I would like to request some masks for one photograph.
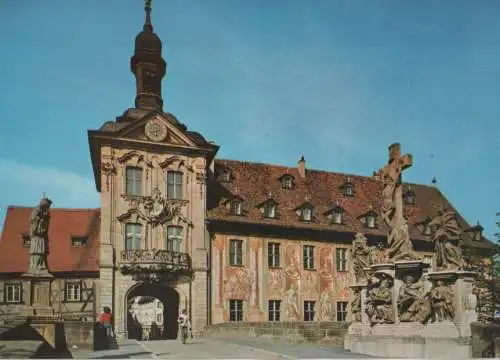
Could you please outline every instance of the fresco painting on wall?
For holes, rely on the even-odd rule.
[[[318,276],[316,272],[314,271],[309,270],[305,270],[303,271],[302,280],[302,286],[301,291],[310,294],[316,293],[317,292],[318,282]]]
[[[354,282],[354,275],[350,272],[343,272],[341,273],[337,273],[337,275],[334,279],[333,284],[333,296],[339,299],[344,299],[349,297],[350,291],[349,285]]]
[[[285,271],[288,279],[300,279],[300,256],[299,247],[295,245],[288,245],[285,252],[286,260],[286,264]]]
[[[224,295],[226,299],[235,299],[248,300],[249,294],[250,282],[250,278],[247,269],[241,268],[228,267],[226,270],[226,279],[224,282]]]
[[[319,252],[320,256],[319,273],[322,278],[332,278],[333,274],[333,248],[329,246],[322,246]]]
[[[281,295],[281,293],[283,289],[283,282],[284,276],[282,270],[273,269],[272,270],[268,270],[267,275],[268,291],[270,295],[275,294]]]

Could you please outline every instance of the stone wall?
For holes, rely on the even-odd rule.
[[[471,325],[472,340],[471,343],[471,357],[476,358],[487,358],[500,357],[500,345],[499,341],[500,337],[500,324],[489,324],[477,322],[473,322]]]
[[[350,323],[332,322],[229,322],[211,325],[207,328],[205,336],[213,338],[236,338],[255,337],[268,339],[274,341],[283,341],[295,343],[308,342],[318,343],[325,342],[337,344],[342,347],[344,338]]]
[[[64,322],[64,330],[66,341],[68,349],[71,349],[74,345],[80,349],[92,349],[94,340],[94,322]]]

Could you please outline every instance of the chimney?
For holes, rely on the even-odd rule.
[[[298,162],[298,170],[300,177],[305,178],[306,174],[305,167],[305,160],[303,155],[300,160]]]

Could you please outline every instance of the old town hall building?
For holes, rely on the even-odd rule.
[[[303,157],[294,167],[279,166],[215,158],[219,147],[185,125],[163,108],[161,83],[166,71],[166,63],[162,57],[162,43],[154,32],[150,17],[151,9],[147,4],[144,28],[135,39],[135,51],[131,59],[131,69],[136,79],[135,107],[128,109],[114,121],[105,122],[98,130],[89,130],[88,137],[96,188],[100,195],[100,209],[50,209],[48,268],[53,277],[50,287],[54,289],[51,306],[65,316],[87,313],[91,319],[104,306],[110,306],[115,316],[116,333],[121,336],[131,336],[134,320],[129,309],[137,296],[158,298],[163,304],[162,328],[166,337],[175,337],[178,310],[188,309],[195,331],[202,331],[207,325],[233,321],[259,322],[274,321],[349,321],[350,284],[354,281],[349,251],[356,234],[362,233],[373,246],[386,243],[387,229],[380,217],[382,182],[375,176],[358,176],[309,169]],[[0,243],[0,309],[5,313],[19,312],[33,304],[32,281],[22,277],[28,266],[29,238],[28,234],[30,209],[13,206],[8,209]],[[404,184],[405,211],[415,252],[431,261],[432,245],[426,225],[441,207],[454,208],[435,186]],[[463,248],[489,248],[492,244],[483,237],[480,226],[471,226],[458,214],[457,221],[463,231],[459,241]]]

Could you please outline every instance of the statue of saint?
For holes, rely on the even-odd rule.
[[[36,272],[45,271],[48,269],[47,265],[48,243],[48,233],[50,218],[49,212],[52,201],[45,197],[43,197],[37,207],[33,209],[30,215],[30,246],[29,253],[30,255],[29,268],[28,272]]]
[[[367,240],[365,236],[361,233],[357,233],[351,250],[351,256],[353,263],[354,274],[357,281],[367,279],[366,268],[373,264],[373,259],[372,248],[367,245]]]
[[[371,289],[369,293],[367,313],[370,317],[371,324],[394,323],[394,312],[392,304],[392,285],[390,279],[384,277],[380,282],[375,288]]]
[[[355,322],[360,322],[362,321],[361,310],[362,310],[361,303],[361,290],[359,289],[355,289],[354,292],[354,298],[350,305],[351,307],[351,313]]]
[[[431,228],[434,245],[436,268],[438,270],[461,270],[465,265],[460,248],[452,244],[449,240],[459,238],[460,230],[455,219],[455,213],[442,209],[444,210],[439,211],[437,216],[426,225]]]

